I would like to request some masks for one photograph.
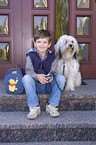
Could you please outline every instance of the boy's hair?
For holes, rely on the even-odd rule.
[[[36,42],[36,39],[43,38],[48,38],[49,43],[50,43],[52,39],[51,36],[51,35],[48,31],[48,30],[41,29],[43,30],[38,30],[34,35],[33,37],[35,42]]]

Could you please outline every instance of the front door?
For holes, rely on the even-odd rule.
[[[3,79],[8,69],[18,66],[22,69],[24,70],[25,66],[25,55],[29,49],[33,46],[32,39],[32,35],[39,29],[48,29],[53,37],[52,44],[54,44],[55,34],[55,0],[10,0],[0,0],[0,78],[2,78]]]
[[[3,79],[7,70],[14,67],[18,65],[22,68],[23,61],[22,57],[23,57],[22,51],[23,53],[22,40],[22,15],[21,9],[22,5],[21,0],[0,0],[0,78],[2,78]]]
[[[96,0],[42,0],[0,0],[0,78],[2,78],[3,79],[7,70],[15,66],[19,66],[20,68],[24,70],[25,66],[25,55],[28,50],[33,46],[32,39],[32,35],[39,29],[43,29],[41,28],[47,29],[49,30],[53,38],[52,47],[53,49],[53,46],[59,37],[64,34],[68,34],[72,35],[76,38],[79,43],[80,52],[79,53],[81,60],[80,64],[80,68],[82,75],[83,78],[96,78],[96,45],[95,47],[96,41]]]
[[[79,48],[80,48],[79,54],[81,58],[80,68],[82,75],[83,78],[96,78],[96,0],[74,0],[70,0],[70,21],[69,28],[70,26],[70,31],[69,33],[77,38],[79,44]],[[72,2],[74,1],[74,3]]]

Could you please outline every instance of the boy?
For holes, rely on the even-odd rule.
[[[48,49],[51,45],[51,37],[50,33],[46,30],[38,30],[36,34],[34,36],[34,44],[35,48],[31,48],[26,55],[26,70],[25,68],[26,74],[22,80],[24,87],[25,87],[26,95],[28,99],[29,114],[27,116],[28,119],[36,119],[41,112],[38,100],[38,97],[36,93],[43,92],[50,92],[51,90],[51,95],[48,103],[46,106],[46,113],[50,115],[52,117],[56,117],[60,116],[60,114],[57,109],[56,106],[58,106],[60,101],[61,91],[64,88],[65,84],[65,77],[62,75],[56,75],[56,66],[57,64],[54,53]]]

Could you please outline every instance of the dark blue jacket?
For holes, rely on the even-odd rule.
[[[48,49],[47,57],[42,61],[40,57],[36,51],[29,51],[26,55],[30,57],[34,68],[35,73],[40,74],[48,74],[51,68],[51,65],[55,58],[55,56],[53,52],[54,51],[49,51]],[[34,50],[33,48],[32,50]]]

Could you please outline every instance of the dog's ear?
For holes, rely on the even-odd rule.
[[[62,58],[61,50],[59,44],[57,47],[57,43],[54,47],[55,49],[55,56],[59,58],[59,59]]]
[[[60,57],[61,53],[60,55],[61,51],[60,53],[60,42],[59,39],[55,45],[54,44],[55,52],[56,57]]]
[[[65,50],[64,45],[65,47],[66,39],[67,35],[62,35],[58,40],[56,44],[54,45],[55,51],[55,55],[60,58],[62,57],[62,52],[60,52]]]
[[[76,51],[73,56],[74,59],[77,59],[78,55]]]
[[[62,57],[62,55],[60,47],[59,48],[59,59],[63,58]]]
[[[61,36],[58,40],[56,44],[54,45],[55,51],[56,58],[57,57],[61,57],[61,50],[60,50],[63,42],[62,41],[62,37],[64,36]]]
[[[77,40],[76,39],[74,41],[76,46],[76,50],[78,54],[79,46]]]
[[[62,56],[60,46],[58,48],[54,46],[56,48],[55,51],[55,56],[59,58],[59,59],[63,57]]]
[[[80,59],[77,51],[76,51],[73,56],[73,58],[79,61]]]

